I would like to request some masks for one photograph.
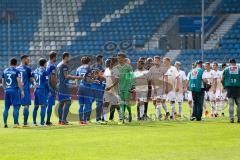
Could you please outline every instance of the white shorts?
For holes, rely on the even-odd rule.
[[[193,101],[192,94],[191,90],[190,92],[189,90],[187,95],[188,101]]]
[[[163,90],[160,88],[157,89],[157,95],[155,95],[155,93],[151,94],[154,95],[153,98],[153,100],[160,99],[166,99],[167,97],[164,93],[163,95]],[[154,93],[154,90],[153,91]]]
[[[136,92],[136,96],[138,100],[143,102],[147,102],[147,92]]]
[[[112,105],[119,105],[119,97],[116,95],[112,93],[108,92],[104,92],[103,101],[104,102],[108,102]]]
[[[167,95],[167,99],[170,101],[175,101],[176,99],[176,92],[174,91],[170,91]]]
[[[182,92],[176,92],[176,101],[179,102],[183,102],[183,97],[184,97]]]

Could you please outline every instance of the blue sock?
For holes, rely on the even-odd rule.
[[[34,106],[33,115],[33,123],[36,124],[37,113],[39,106]]]
[[[59,122],[62,122],[62,116],[63,112],[64,102],[60,102],[58,108],[58,109]]]
[[[47,122],[50,122],[51,117],[52,113],[52,105],[48,105],[47,110]]]
[[[66,122],[67,120],[67,118],[71,104],[71,101],[67,101],[66,103],[65,101],[65,106],[63,112],[63,121]]]
[[[4,124],[7,124],[8,114],[8,113],[10,106],[6,106],[5,104],[4,113],[3,111],[3,116]]]
[[[29,106],[24,106],[23,112],[24,120],[24,125],[25,125],[29,124],[27,123],[29,114]]]
[[[83,111],[84,105],[82,104],[80,104],[79,111],[79,120],[81,121],[85,120],[83,118]]]
[[[45,121],[46,108],[46,106],[42,105],[44,106],[41,106],[41,112],[40,110],[41,120],[41,125],[44,125],[45,123],[44,119]]]
[[[85,121],[89,121],[90,119],[92,108],[92,103],[86,103],[85,106],[84,117]]]
[[[14,124],[19,124],[18,120],[19,118],[19,110],[20,106],[18,105],[14,105],[13,108],[14,106],[13,110]]]

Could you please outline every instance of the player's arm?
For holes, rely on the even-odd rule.
[[[64,78],[67,79],[76,80],[80,80],[84,78],[80,76],[76,76],[68,74],[68,72],[66,69],[64,72]]]
[[[5,82],[3,77],[2,79],[2,86],[4,90],[5,88]]]
[[[178,92],[179,91],[180,81],[180,77],[178,75],[176,78],[176,82],[175,91]]]
[[[22,83],[20,75],[17,77],[17,80],[18,86],[21,92],[21,98],[25,98],[24,97],[23,84]]]

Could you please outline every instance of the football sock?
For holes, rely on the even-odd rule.
[[[164,103],[166,102],[162,103],[162,106],[165,112],[167,113],[168,111],[166,103]]]
[[[179,115],[182,116],[182,102],[178,102],[179,110]]]
[[[58,109],[59,122],[62,122],[62,116],[63,112],[64,102],[60,102],[58,108]]]
[[[37,113],[39,106],[35,105],[33,111],[33,123],[36,124]]]
[[[66,100],[65,105],[63,109],[63,117],[62,119],[65,123],[67,120],[67,118],[71,104],[71,101],[67,101]]]
[[[173,101],[170,102],[171,106],[171,116],[174,116],[175,110],[175,102]]]
[[[47,122],[50,122],[51,117],[52,113],[52,109],[53,105],[48,105],[47,110]]]
[[[14,106],[13,110],[14,124],[19,124],[18,120],[19,118],[19,112],[20,106],[18,105],[14,105],[13,108]]]
[[[46,110],[46,106],[42,105],[44,106],[41,106],[40,116],[41,118],[41,125],[44,125],[45,123],[44,118],[45,120]]]
[[[6,106],[6,104],[4,110],[3,114],[4,124],[7,124],[8,114],[8,113],[10,106]]]
[[[29,113],[29,106],[24,106],[23,113],[24,121],[24,125],[28,125],[27,124]]]
[[[84,115],[83,111],[84,105],[82,104],[80,104],[79,111],[79,121],[83,121],[83,115]]]

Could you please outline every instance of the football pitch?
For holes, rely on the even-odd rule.
[[[0,159],[14,160],[15,159],[33,160],[37,159],[46,160],[60,160],[71,159],[78,160],[82,159],[93,160],[157,160],[165,159],[168,160],[239,160],[240,154],[240,124],[230,124],[227,117],[224,118],[220,117],[215,119],[209,118],[205,118],[203,122],[191,122],[186,119],[171,121],[155,121],[139,122],[135,120],[130,124],[120,125],[116,123],[111,123],[107,125],[102,125],[92,124],[85,126],[80,126],[77,122],[73,122],[73,125],[65,126],[40,127],[22,128],[16,129],[12,127],[12,108],[10,109],[9,118],[9,128],[4,130],[2,120],[3,104],[3,100],[0,103]],[[77,113],[78,109],[78,105],[75,101],[71,107],[71,110]],[[149,114],[154,113],[154,109],[152,104],[149,105]],[[187,116],[188,112],[188,105],[184,102],[184,111]],[[56,125],[57,119],[53,113],[53,121]],[[22,124],[22,108],[20,113],[20,121]],[[32,122],[32,116],[30,115],[29,121]],[[131,108],[136,111],[135,107]],[[31,105],[31,113],[33,107]]]

